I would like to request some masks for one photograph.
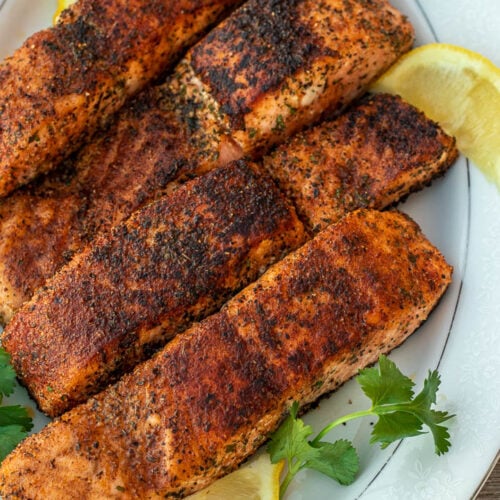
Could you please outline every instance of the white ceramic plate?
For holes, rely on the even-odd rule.
[[[500,330],[497,301],[500,284],[500,194],[466,159],[461,157],[447,175],[423,191],[412,196],[400,207],[418,221],[431,241],[437,245],[454,267],[454,281],[441,303],[428,320],[406,343],[391,354],[391,358],[420,385],[430,369],[438,368],[443,378],[438,403],[439,407],[458,415],[450,421],[452,448],[446,455],[437,458],[430,435],[405,440],[384,450],[368,444],[371,424],[369,420],[353,422],[331,434],[330,438],[347,437],[352,439],[361,456],[361,471],[353,486],[343,487],[313,472],[304,472],[297,477],[287,496],[288,500],[311,499],[464,499],[472,497],[484,479],[500,447],[500,343],[497,337]],[[438,41],[459,44],[480,52],[500,66],[500,2],[496,0],[393,0],[394,4],[409,16],[416,29],[418,44]],[[57,0],[0,0],[0,59],[9,54],[32,32],[50,24]],[[351,380],[327,400],[322,401],[319,408],[305,417],[318,430],[336,416],[367,407],[368,403],[355,382]],[[20,388],[10,401],[29,403],[26,393]],[[48,420],[38,413],[35,417],[35,430],[39,430]]]

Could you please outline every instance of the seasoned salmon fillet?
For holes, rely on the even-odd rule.
[[[455,142],[420,113],[397,97],[386,95],[376,95],[360,102],[335,121],[325,123],[300,135],[265,159],[264,163],[281,187],[296,204],[311,233],[339,219],[348,212],[365,205],[383,208],[445,170],[456,155]],[[94,297],[74,299],[63,305],[54,302],[53,297],[78,293],[84,289],[87,274],[97,274],[106,281],[111,272],[116,289],[133,286],[128,272],[133,266],[129,260],[120,261],[120,266],[112,266],[103,260],[104,271],[92,258],[84,257],[85,263],[62,267],[63,280],[58,276],[48,282],[49,292],[44,288],[21,310],[7,328],[5,343],[23,380],[43,410],[53,415],[84,400],[105,382],[110,375],[120,373],[113,359],[122,357],[122,349],[116,349],[115,355],[102,357],[100,369],[80,352],[91,342],[91,330],[95,322],[92,313],[104,320],[116,310],[124,311],[134,307],[132,297],[118,293],[115,302],[106,301],[110,309],[100,309]],[[140,210],[133,215],[134,224],[147,224],[147,228],[139,231],[136,236],[150,233],[149,210]],[[38,359],[65,360],[58,368],[33,363],[24,356],[29,349]],[[60,318],[78,317],[90,323],[88,336],[80,336],[81,322],[65,324]],[[120,323],[123,331],[109,336],[105,341],[113,345],[115,335],[128,335],[127,329],[139,330],[138,322]],[[147,326],[148,315],[160,314],[157,306],[146,303],[140,311]],[[207,194],[202,192],[202,180],[190,200],[194,204],[203,204]],[[179,238],[187,238],[192,228],[178,224]],[[144,259],[152,258],[146,244],[138,237],[137,250],[144,244]],[[388,125],[399,130],[403,136],[388,133]],[[121,253],[122,238],[116,239],[116,253]],[[167,288],[175,286],[166,277],[163,286]],[[179,261],[189,272],[190,260]],[[108,241],[103,235],[96,245],[101,246]],[[240,169],[248,168],[242,159],[239,164]],[[33,318],[41,316],[49,318],[41,322]],[[74,377],[68,377],[66,370],[76,372]],[[182,288],[182,278],[178,277],[177,287]],[[163,204],[169,204],[168,197],[160,199]],[[212,299],[219,303],[214,288]],[[408,137],[412,137],[412,147],[408,146]],[[223,212],[218,223],[224,224]],[[121,368],[131,367],[132,360]],[[236,272],[229,266],[227,273]],[[83,367],[91,363],[92,370]],[[262,207],[262,218],[267,215]],[[281,256],[288,247],[282,247]],[[249,204],[246,210],[254,210]],[[88,308],[89,314],[81,313]],[[65,338],[75,339],[68,343]]]
[[[324,122],[319,126],[299,134],[264,158],[264,165],[269,173],[294,204],[300,217],[312,232],[317,232],[356,208],[372,208],[381,209],[391,205],[410,193],[422,187],[446,171],[458,156],[454,138],[450,137],[434,122],[425,117],[423,113],[396,96],[385,94],[376,94],[364,98],[336,120]]]
[[[333,0],[318,3],[312,0],[251,0],[235,12],[192,49],[163,85],[144,92],[124,109],[107,129],[60,168],[60,172],[22,190],[0,205],[0,316],[7,322],[22,303],[75,252],[102,230],[107,230],[145,202],[169,188],[169,184],[199,175],[244,155],[257,157],[272,144],[281,142],[298,128],[312,123],[321,115],[341,108],[413,43],[413,31],[406,19],[385,1]]]
[[[224,12],[242,2],[235,0],[154,0],[146,2],[135,0],[117,0],[102,2],[95,0],[81,0],[64,11],[56,25],[32,35],[15,53],[0,64],[0,196],[4,196],[41,173],[54,167],[57,162],[74,150],[114,113],[121,107],[127,98],[161,75],[180,55],[182,50],[195,41],[207,27],[219,19]]]
[[[426,319],[450,282],[451,270],[440,253],[424,237],[415,223],[402,213],[361,210],[350,214],[338,223],[327,228],[298,250],[272,267],[257,281],[228,302],[220,312],[195,325],[117,383],[54,421],[38,434],[29,437],[4,460],[0,468],[0,491],[4,498],[32,499],[179,498],[203,487],[233,469],[260,446],[279,424],[294,400],[305,406],[337,387],[366,366],[401,343]]]
[[[189,106],[182,108],[183,118],[177,113],[166,128],[162,120],[172,114],[170,94],[164,94],[163,108],[151,113],[149,108],[139,104],[128,111],[129,118],[120,124],[120,135],[130,133],[136,135],[136,141],[117,141],[113,147],[107,140],[98,141],[85,153],[90,156],[79,163],[88,167],[92,162],[92,152],[110,166],[98,172],[84,167],[76,173],[62,169],[39,184],[34,184],[0,202],[0,230],[3,236],[0,242],[0,312],[5,321],[31,296],[34,290],[63,265],[100,230],[109,229],[144,201],[145,193],[161,194],[174,179],[180,180],[202,173],[211,161],[211,148],[195,147],[191,139],[199,137],[198,128],[189,133],[186,128],[190,119]],[[324,122],[288,141],[263,160],[266,169],[294,204],[303,222],[314,232],[337,220],[348,211],[365,206],[382,209],[443,173],[455,160],[457,153],[454,140],[421,113],[395,96],[377,94],[352,105],[337,119]],[[157,160],[149,162],[151,169],[141,168],[144,153]],[[170,164],[172,169],[161,176],[165,164]],[[134,163],[137,168],[130,168],[128,162]],[[187,140],[177,142],[180,136]]]
[[[217,29],[210,32],[203,43],[198,44],[189,51],[187,58],[201,87],[216,101],[220,114],[237,146],[247,155],[258,155],[291,134],[325,115],[337,112],[366,90],[367,85],[392,64],[398,57],[411,48],[414,40],[414,31],[408,20],[385,0],[286,0],[251,0],[240,7],[238,15],[226,18]]]
[[[211,116],[200,112],[196,116],[197,128],[193,130],[193,111],[199,104],[196,93],[186,96],[181,87],[178,71],[172,85],[148,89],[127,105],[107,131],[60,165],[55,171],[36,180],[0,201],[0,317],[6,323],[21,305],[32,297],[34,290],[38,288],[77,252],[93,239],[98,232],[107,231],[145,203],[159,196],[171,182],[185,180],[210,170],[214,166],[212,143],[208,141]],[[211,168],[203,168],[208,163]]]
[[[144,359],[191,323],[209,315],[241,288],[257,278],[269,265],[303,243],[308,237],[293,209],[270,179],[261,175],[246,163],[241,162],[222,167],[183,185],[169,195],[140,209],[133,216],[98,238],[58,273],[16,314],[3,333],[2,345],[11,355],[16,372],[44,412],[53,416],[83,401]]]

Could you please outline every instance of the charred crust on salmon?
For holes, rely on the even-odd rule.
[[[204,30],[230,9],[238,5],[238,0],[183,0],[172,2],[165,0],[153,0],[146,6],[138,0],[123,1],[119,0],[105,5],[91,0],[83,0],[69,7],[56,25],[34,34],[12,55],[0,63],[0,198],[43,173],[52,169],[106,123],[128,98],[162,75],[168,66],[174,63],[184,49],[201,36]]]
[[[3,335],[2,344],[11,352],[14,366],[43,410],[53,415],[86,399],[122,372],[128,370],[195,320],[199,320],[212,312],[243,286],[254,280],[265,268],[305,241],[307,235],[292,208],[271,181],[260,174],[256,166],[241,161],[219,169],[186,184],[167,196],[144,207],[108,234],[104,234],[77,256],[23,307],[8,325]]]
[[[69,186],[47,179],[53,198],[40,196],[29,189],[29,194],[15,193],[0,209],[1,230],[5,240],[0,243],[0,252],[14,255],[8,268],[0,269],[0,289],[4,296],[1,313],[7,322],[17,308],[67,260],[61,256],[72,254],[94,238],[99,231],[105,231],[122,220],[143,204],[175,187],[176,183],[195,177],[245,155],[257,157],[301,128],[310,125],[328,108],[340,109],[362,91],[368,82],[412,45],[413,33],[411,27],[404,17],[382,0],[370,3],[334,0],[318,3],[306,0],[290,2],[276,1],[256,2],[252,0],[193,49],[192,53],[211,53],[205,64],[195,57],[202,73],[196,73],[190,54],[180,63],[164,85],[145,92],[124,109],[102,135],[96,137],[74,157],[74,173]],[[259,82],[254,86],[244,83],[241,93],[254,99],[251,112],[246,114],[244,131],[232,126],[227,114],[222,111],[225,90],[218,85],[211,86],[202,76],[206,68],[223,71],[226,58],[230,56],[228,71],[241,59],[247,61],[246,78],[255,77],[253,67],[261,68],[263,63],[255,58],[251,32],[242,29],[252,12],[263,25],[267,44],[278,42],[278,48],[267,47],[266,71],[258,70]],[[259,14],[260,9],[285,15],[289,25],[305,32],[294,50],[286,47],[286,32],[270,33],[269,20]],[[82,19],[90,25],[104,6],[89,7],[86,2],[79,2],[77,7],[68,10],[63,25]],[[210,3],[193,0],[184,12],[197,9],[200,24],[208,15],[206,8],[220,12],[221,2]],[[353,11],[361,19],[364,12],[382,27],[382,31],[359,26],[350,17]],[[320,40],[318,52],[306,59],[311,50],[305,31],[311,39]],[[278,91],[267,79],[281,77]],[[396,51],[391,37],[399,38]],[[34,244],[29,243],[36,232],[38,241]],[[230,32],[237,43],[229,41]],[[345,65],[354,64],[348,71]],[[273,66],[282,67],[278,72]]]
[[[330,226],[305,245],[272,267],[258,280],[232,299],[216,314],[193,326],[116,384],[67,413],[36,435],[28,438],[0,466],[0,490],[5,496],[16,492],[23,498],[70,490],[75,497],[99,498],[114,485],[119,484],[126,498],[184,496],[207,485],[218,477],[229,472],[256,450],[279,424],[294,399],[306,407],[353,376],[357,371],[397,346],[426,319],[450,282],[451,270],[440,253],[427,241],[416,224],[401,213],[361,210],[348,215],[337,224]],[[75,465],[81,473],[74,476]]]
[[[398,97],[385,94],[367,95],[348,109],[336,120],[323,122],[318,126],[299,134],[264,158],[264,164],[267,170],[281,188],[293,202],[301,218],[312,232],[317,232],[338,220],[347,212],[363,207],[382,209],[399,201],[410,193],[422,187],[441,175],[451,166],[458,156],[455,140],[421,112]]]

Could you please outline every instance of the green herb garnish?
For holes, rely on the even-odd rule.
[[[369,409],[351,413],[335,420],[325,427],[310,441],[313,429],[297,417],[299,405],[294,401],[289,415],[278,430],[273,434],[267,448],[273,464],[285,459],[287,471],[280,488],[281,498],[294,476],[301,470],[307,468],[317,470],[344,485],[352,484],[359,469],[359,459],[356,451],[351,442],[343,438],[332,443],[321,441],[333,428],[354,419],[367,416],[378,417],[378,422],[373,426],[370,443],[379,443],[383,449],[393,442],[403,438],[423,434],[422,429],[424,425],[429,428],[434,438],[435,452],[439,455],[447,452],[450,446],[448,429],[441,424],[453,416],[448,413],[431,409],[432,405],[436,403],[436,394],[441,381],[437,371],[430,372],[420,393],[414,396],[414,382],[402,373],[391,360],[382,355],[379,359],[378,367],[363,369],[356,378],[363,391],[373,402]]]
[[[20,441],[26,437],[27,433],[32,427],[32,420],[29,416],[26,408],[19,405],[14,405],[10,406],[4,406],[0,407],[0,462],[13,450]],[[4,349],[0,348],[0,405],[4,397],[10,395],[14,392],[16,375],[10,363],[10,358],[8,354]]]

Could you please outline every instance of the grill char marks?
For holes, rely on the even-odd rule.
[[[203,487],[234,468],[256,449],[277,426],[294,400],[305,406],[342,384],[365,366],[398,345],[424,321],[450,282],[451,270],[437,250],[424,238],[415,223],[397,212],[382,213],[363,210],[350,214],[270,269],[257,281],[228,302],[222,310],[178,336],[153,358],[141,365],[115,385],[66,414],[38,434],[29,438],[2,463],[0,470],[0,491],[6,496],[15,492],[19,498],[51,498],[71,491],[75,498],[101,498],[118,486],[124,498],[154,498],[183,496]]]

